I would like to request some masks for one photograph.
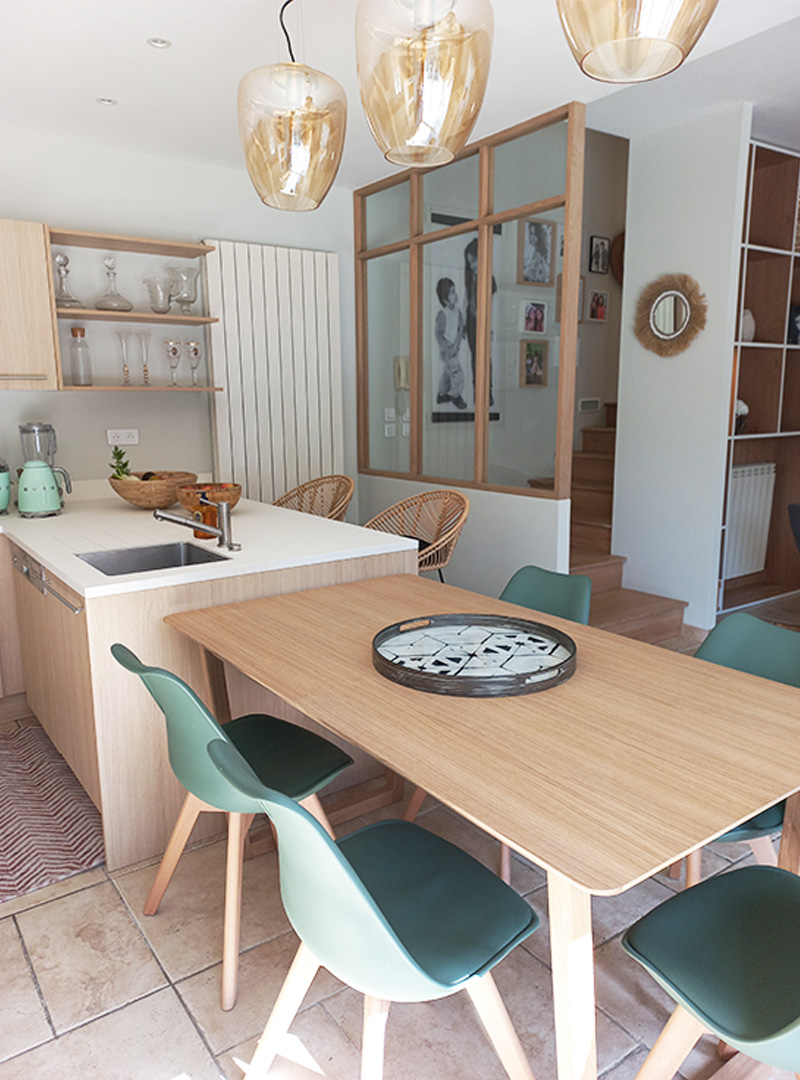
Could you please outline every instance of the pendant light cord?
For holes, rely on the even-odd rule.
[[[285,0],[280,10],[279,17],[280,25],[286,39],[289,53],[292,63],[296,62],[291,40],[288,32],[284,23],[284,13],[286,9],[294,0]]]

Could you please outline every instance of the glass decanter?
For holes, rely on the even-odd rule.
[[[62,253],[55,256],[55,261],[57,269],[57,283],[55,297],[56,307],[61,308],[80,308],[84,306],[81,303],[71,292],[66,280],[69,274],[69,257]]]
[[[133,304],[117,292],[116,285],[116,262],[115,258],[108,256],[104,260],[108,282],[107,292],[95,302],[95,308],[101,310],[122,311],[126,312],[132,310]]]

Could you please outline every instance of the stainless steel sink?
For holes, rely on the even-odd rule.
[[[227,557],[212,550],[205,549],[187,542],[176,542],[165,544],[134,548],[98,551],[79,554],[76,556],[108,576],[143,572],[222,561],[227,561]]]

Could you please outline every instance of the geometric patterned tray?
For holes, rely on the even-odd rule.
[[[523,619],[477,614],[453,614],[428,616],[393,624],[380,631],[373,640],[373,665],[384,677],[408,687],[434,693],[479,697],[519,695],[544,690],[568,679],[575,670],[576,646],[569,636],[552,627]]]

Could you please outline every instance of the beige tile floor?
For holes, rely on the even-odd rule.
[[[239,1000],[230,1013],[219,1010],[224,847],[221,840],[186,852],[156,917],[140,913],[155,870],[151,864],[109,874],[101,867],[0,906],[0,1080],[188,1080],[240,1080],[236,1058],[248,1061],[296,947],[296,939],[281,909],[274,853],[250,860],[245,865]],[[667,1017],[670,1001],[620,947],[621,932],[637,917],[669,896],[677,884],[660,875],[619,897],[599,899],[594,907],[597,974],[599,1069],[608,1080],[631,1080]],[[500,1080],[505,1076],[464,994],[432,1004],[392,1006],[387,1032],[385,1080]],[[358,1080],[361,997],[321,971],[269,1076],[279,1080]],[[555,1080],[545,873],[515,857],[512,882],[543,918],[541,929],[496,968],[497,981],[538,1080]],[[428,800],[419,822],[458,843],[491,867],[497,867],[498,844],[448,810]],[[693,1052],[681,1071],[686,1080],[705,1080],[717,1065],[715,1043],[708,1038]],[[746,859],[744,847],[719,845],[705,854],[705,872],[721,872]],[[400,804],[378,812],[381,817],[401,812]]]

